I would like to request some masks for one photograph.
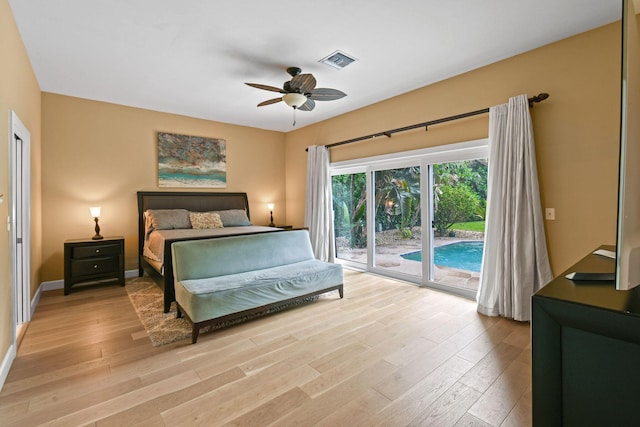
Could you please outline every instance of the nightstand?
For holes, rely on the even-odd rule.
[[[94,282],[106,280],[116,280],[123,286],[125,285],[124,276],[124,237],[108,237],[100,240],[84,239],[67,240],[64,244],[64,295],[68,295],[73,285],[82,282]]]

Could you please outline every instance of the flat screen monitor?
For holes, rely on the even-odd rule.
[[[640,285],[640,43],[638,30],[636,10],[640,11],[640,2],[636,0],[623,0],[622,27],[622,68],[621,103],[620,160],[616,260],[616,290],[627,290]]]

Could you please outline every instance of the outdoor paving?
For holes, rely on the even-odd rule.
[[[418,261],[407,260],[400,255],[420,250],[422,244],[419,237],[410,239],[381,239],[376,246],[376,266],[382,268],[415,276],[421,276],[422,268],[422,263]],[[479,283],[480,273],[436,265],[434,269],[435,277],[435,282],[455,287],[477,291]],[[350,261],[366,264],[367,260],[366,249],[354,248],[338,248],[338,257]],[[462,237],[434,237],[434,247],[462,241],[479,240],[477,236]]]

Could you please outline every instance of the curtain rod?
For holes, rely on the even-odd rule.
[[[330,144],[325,145],[325,147],[330,148],[351,143],[375,138],[380,136],[384,136],[391,138],[391,134],[424,127],[427,131],[429,126],[446,122],[460,119],[477,115],[484,114],[489,112],[489,108],[482,109],[470,112],[447,117],[430,121],[408,126],[381,132]],[[543,101],[549,97],[549,93],[541,93],[536,96],[528,98],[529,106],[533,108],[533,104]]]

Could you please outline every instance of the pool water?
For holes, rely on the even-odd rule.
[[[434,249],[434,264],[440,266],[452,267],[457,269],[475,272],[480,272],[481,268],[484,241],[466,241],[464,242],[458,242],[436,247]],[[416,251],[401,255],[403,258],[414,261],[422,261],[422,251]]]

